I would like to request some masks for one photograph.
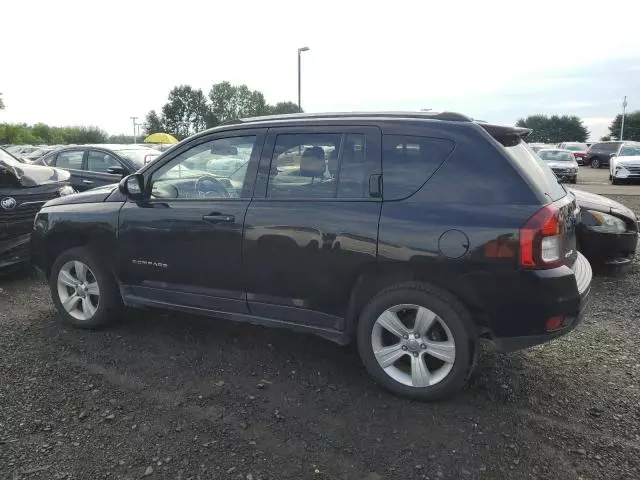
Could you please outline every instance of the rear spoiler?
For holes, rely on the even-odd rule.
[[[514,127],[497,125],[475,122],[487,131],[490,135],[504,146],[514,146],[527,137],[532,131],[531,129],[522,127]]]

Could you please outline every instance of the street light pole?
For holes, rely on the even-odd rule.
[[[623,107],[622,118],[621,123],[620,138],[619,140],[623,141],[624,125],[625,118],[627,103],[627,98],[628,97],[624,96],[622,105]]]
[[[297,57],[298,63],[298,108],[299,112],[302,112],[301,103],[301,53],[310,50],[309,47],[304,47],[298,48],[298,59]]]
[[[133,125],[133,136],[134,144],[136,144],[136,121],[138,117],[137,116],[133,116],[129,118],[132,119]]]

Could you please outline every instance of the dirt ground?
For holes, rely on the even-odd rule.
[[[182,315],[135,311],[108,329],[96,332],[79,331],[62,326],[56,317],[46,286],[31,273],[0,281],[0,478],[14,479],[340,479],[640,479],[640,265],[622,275],[595,278],[586,318],[574,332],[552,343],[503,356],[485,348],[469,386],[451,401],[427,404],[396,398],[371,382],[353,348],[344,348],[313,336]],[[640,197],[617,198],[640,214]]]

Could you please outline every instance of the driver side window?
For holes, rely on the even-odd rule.
[[[182,153],[153,174],[151,182],[151,198],[184,199],[198,200],[207,199],[242,198],[246,179],[246,174],[251,157],[256,144],[257,135],[236,137],[222,138],[202,143]]]

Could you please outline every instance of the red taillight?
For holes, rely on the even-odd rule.
[[[520,266],[529,269],[539,269],[552,268],[562,263],[562,250],[563,246],[558,208],[551,204],[542,208],[531,217],[520,230]]]
[[[552,331],[557,330],[563,327],[564,325],[564,317],[562,316],[554,316],[556,317],[552,317],[547,320],[545,326],[545,330],[549,332]]]

